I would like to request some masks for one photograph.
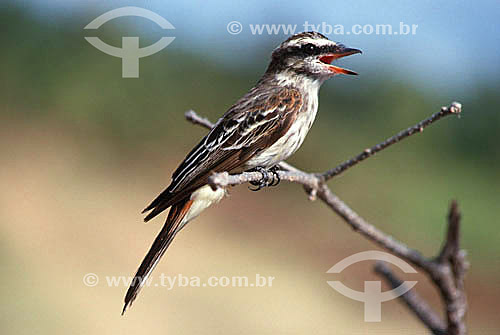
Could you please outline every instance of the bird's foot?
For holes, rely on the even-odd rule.
[[[277,186],[280,182],[280,178],[277,172],[280,168],[276,165],[269,169],[266,169],[260,166],[253,169],[253,171],[261,172],[262,176],[261,180],[249,182],[252,185],[257,187],[253,188],[249,187],[250,190],[254,191],[258,191],[263,188],[266,187]]]
[[[281,181],[280,177],[278,173],[278,172],[280,169],[279,165],[275,165],[268,170],[272,173],[273,179],[271,183],[272,184],[269,184],[270,187],[274,187],[278,185]]]

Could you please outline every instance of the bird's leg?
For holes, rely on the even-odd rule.
[[[252,171],[256,171],[261,173],[263,177],[259,180],[250,182],[251,185],[256,186],[256,188],[248,188],[252,191],[258,191],[264,187],[272,185],[274,182],[274,172],[271,172],[263,167],[258,166],[251,170]]]

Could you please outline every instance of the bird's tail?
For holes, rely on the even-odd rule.
[[[122,312],[122,316],[127,308],[135,299],[140,290],[164,253],[167,249],[177,233],[184,225],[183,220],[193,203],[189,196],[173,205],[172,205],[166,221],[162,229],[156,238],[149,251],[145,257],[137,271],[127,292],[124,301],[125,303]]]

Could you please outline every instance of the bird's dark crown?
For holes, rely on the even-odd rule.
[[[279,61],[289,57],[304,58],[311,56],[323,54],[329,52],[335,43],[331,41],[322,34],[315,32],[303,32],[292,36],[282,43],[281,43],[279,47],[274,50],[272,54],[272,59]]]

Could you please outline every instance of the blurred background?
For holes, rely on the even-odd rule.
[[[462,118],[448,117],[402,143],[395,145],[330,182],[331,189],[366,219],[427,256],[435,255],[442,241],[450,199],[457,199],[463,214],[463,243],[472,265],[466,281],[469,303],[468,322],[471,334],[498,334],[500,329],[500,233],[498,229],[499,186],[500,76],[500,8],[496,1],[389,1],[245,2],[81,1],[3,0],[0,5],[0,153],[0,245],[3,276],[1,288],[0,327],[2,334],[107,334],[111,333],[238,334],[427,334],[426,330],[396,299],[382,304],[382,323],[363,323],[363,304],[344,297],[325,283],[337,279],[353,289],[362,290],[365,280],[377,280],[370,262],[355,264],[338,275],[325,273],[336,262],[357,252],[376,249],[319,202],[309,202],[300,186],[284,183],[279,187],[251,193],[245,185],[231,189],[231,197],[203,214],[179,235],[152,276],[198,276],[204,280],[211,276],[274,276],[272,288],[145,287],[132,308],[120,317],[126,286],[107,286],[106,276],[132,276],[162,225],[163,216],[144,226],[140,210],[169,183],[171,172],[206,131],[185,121],[183,113],[190,108],[214,121],[258,80],[266,67],[272,50],[289,35],[281,33],[252,35],[249,24],[296,24],[298,33],[305,21],[350,27],[355,24],[418,24],[417,35],[329,34],[329,38],[364,51],[339,63],[360,73],[358,77],[338,77],[325,83],[320,93],[320,110],[315,124],[301,149],[288,161],[304,170],[323,171],[425,118],[456,99],[464,105]],[[140,60],[140,78],[121,78],[121,59],[104,54],[85,41],[84,36],[97,36],[108,44],[120,47],[122,36],[139,36],[141,48],[153,43],[163,36],[175,36],[175,40],[160,52]],[[127,5],[143,7],[165,17],[177,29],[164,31],[152,21],[138,17],[116,18],[95,31],[84,31],[85,25],[104,12]],[[399,273],[404,280],[419,280],[416,290],[441,309],[435,289],[420,275]],[[239,20],[244,30],[238,35],[228,34],[227,23]],[[92,288],[83,283],[86,273],[95,273],[100,281]]]

